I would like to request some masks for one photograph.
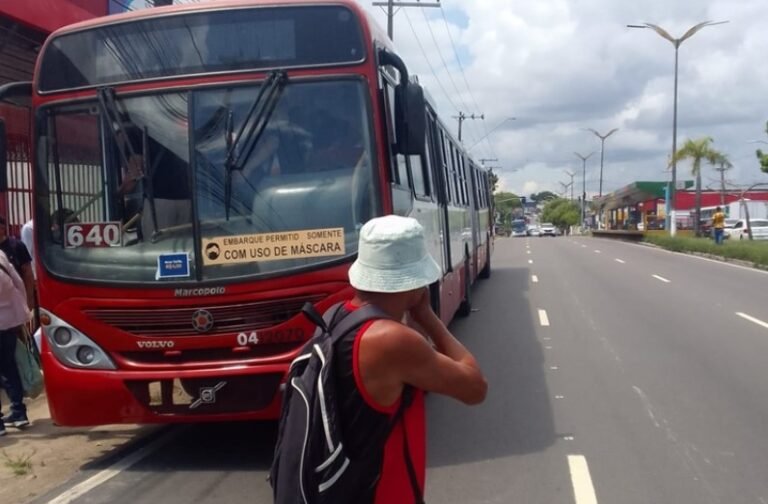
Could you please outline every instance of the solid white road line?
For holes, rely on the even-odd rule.
[[[538,279],[537,275],[532,275],[531,279],[532,283],[538,283],[539,280]]]
[[[651,276],[652,277],[665,283],[671,283],[671,281],[665,278],[655,274]]]
[[[768,323],[756,318],[742,312],[736,312],[736,315],[749,321],[768,329]]]
[[[581,455],[568,455],[568,461],[575,499],[576,504],[597,504],[597,500],[589,469],[586,458]]]
[[[93,476],[67,490],[58,496],[48,502],[48,504],[68,504],[79,498],[98,486],[104,483],[142,460],[167,444],[172,440],[178,436],[182,429],[177,429],[173,432],[163,436],[158,439],[135,451],[106,469],[99,472]]]
[[[625,261],[621,259],[616,258],[615,261],[622,264],[625,264]]]
[[[546,310],[542,309],[539,309],[538,312],[540,323],[541,326],[546,327],[550,325],[548,317]]]

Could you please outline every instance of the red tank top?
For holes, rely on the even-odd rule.
[[[426,430],[424,392],[415,388],[411,406],[406,409],[401,420],[392,430],[386,440],[381,465],[381,476],[375,490],[374,504],[408,504],[414,501],[413,493],[404,456],[403,439],[404,432],[407,431],[407,437],[411,458],[422,494],[424,490],[426,466]],[[391,418],[396,412],[400,403],[400,399],[388,407],[380,405],[370,396],[363,383],[359,369],[359,351],[361,338],[374,321],[365,324],[355,335],[352,351],[352,367],[356,389],[367,408]],[[348,303],[344,307],[350,311],[358,308]]]

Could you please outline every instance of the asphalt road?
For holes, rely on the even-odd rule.
[[[768,331],[767,274],[636,245],[596,239],[562,237],[497,240],[491,279],[479,282],[473,291],[475,310],[469,318],[455,321],[450,328],[479,358],[490,384],[489,396],[482,406],[468,407],[436,396],[428,397],[429,455],[427,503],[576,503],[768,504]],[[81,477],[37,502],[69,503],[172,503],[271,502],[266,476],[276,433],[273,423],[176,426],[120,459],[88,468]]]

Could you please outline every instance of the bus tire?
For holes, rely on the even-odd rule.
[[[471,279],[469,258],[467,257],[465,260],[464,275],[464,280],[465,288],[464,297],[461,303],[458,308],[457,315],[461,317],[466,317],[470,315],[472,306],[471,299]]]
[[[490,245],[487,241],[486,254],[486,262],[483,268],[479,274],[479,278],[486,279],[490,278],[491,274],[491,262]]]

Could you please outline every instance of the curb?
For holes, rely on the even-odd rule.
[[[692,252],[676,251],[667,249],[662,246],[647,242],[641,241],[636,243],[646,247],[664,250],[671,253],[683,255],[688,255],[735,265],[762,271],[768,271],[768,266],[763,266],[752,262],[739,259],[728,258],[718,255],[700,252],[690,251]]]

